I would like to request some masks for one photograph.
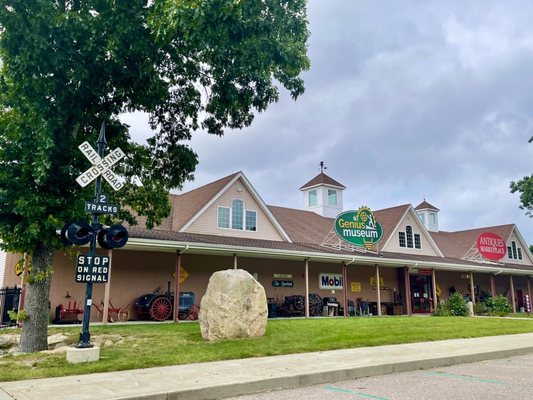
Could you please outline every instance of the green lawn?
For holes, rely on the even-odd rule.
[[[0,381],[59,376],[201,362],[337,349],[446,339],[533,332],[533,319],[516,320],[497,318],[437,317],[416,318],[403,317],[363,318],[269,320],[265,337],[222,341],[213,343],[203,342],[198,323],[90,326],[92,338],[109,334],[114,345],[102,348],[100,362],[74,365],[66,363],[65,354],[28,354],[15,356],[9,355],[0,358]],[[50,329],[50,334],[60,332],[69,335],[73,343],[77,341],[81,327],[76,328]],[[124,340],[118,341],[119,334]]]

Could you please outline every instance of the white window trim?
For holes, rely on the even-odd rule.
[[[398,230],[398,233],[403,231],[405,238],[405,247],[401,247],[400,245],[399,238],[399,233],[398,236],[398,248],[402,249],[406,249],[418,251],[422,251],[422,239],[423,235],[421,233],[415,232],[412,225],[406,225],[404,229],[405,230]],[[411,226],[412,237],[412,241],[413,247],[408,247],[407,242],[407,226]],[[420,248],[416,248],[415,245],[415,234],[419,235],[420,239]]]
[[[259,228],[258,227],[258,217],[257,219],[258,214],[256,210],[249,210],[245,209],[244,212],[244,231],[249,232],[257,232]],[[255,215],[255,230],[250,230],[246,229],[246,213],[249,212],[253,212]]]
[[[225,230],[229,230],[239,232],[246,232],[255,233],[259,231],[258,214],[257,210],[249,209],[246,208],[244,200],[237,198],[235,198],[230,201],[230,206],[217,205],[216,225],[217,229]],[[243,229],[238,229],[232,228],[233,207],[232,206],[234,200],[238,200],[242,201],[243,205]],[[219,227],[219,208],[229,209],[229,227]],[[254,212],[256,216],[256,231],[246,229],[246,211]]]
[[[218,207],[217,205],[217,217],[216,215],[217,229],[219,229],[227,230],[231,229],[231,207],[228,207],[219,205]],[[219,210],[221,209],[225,209],[229,210],[229,216],[228,223],[228,227],[225,227],[219,226]]]

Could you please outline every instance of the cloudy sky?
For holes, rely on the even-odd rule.
[[[408,203],[415,206],[425,199],[440,209],[439,226],[443,231],[516,223],[528,243],[533,244],[533,221],[519,209],[518,195],[509,193],[509,183],[533,172],[533,144],[527,144],[533,131],[533,1],[450,1],[310,0],[308,7],[311,34],[309,49],[312,67],[304,76],[307,92],[295,102],[283,91],[281,101],[257,117],[250,129],[228,132],[221,138],[198,132],[191,143],[200,160],[195,181],[184,185],[189,190],[242,169],[267,204],[299,208],[303,201],[298,188],[319,173],[319,161],[325,161],[326,173],[347,187],[344,193],[345,210],[366,205],[375,210]],[[141,115],[127,117],[135,137],[142,138],[148,131]]]

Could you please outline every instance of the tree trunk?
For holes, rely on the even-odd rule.
[[[47,331],[50,312],[49,299],[49,295],[51,283],[51,276],[54,248],[44,245],[39,245],[34,251],[32,258],[32,268],[26,294],[25,306],[24,310],[28,317],[23,326],[19,348],[20,352],[34,352],[48,349],[47,338]]]

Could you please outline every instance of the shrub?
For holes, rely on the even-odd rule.
[[[487,315],[489,312],[489,310],[485,302],[477,302],[474,306],[474,311],[475,315]]]
[[[441,301],[433,315],[440,316],[468,316],[468,308],[466,302],[461,294],[457,292],[452,293],[446,301]]]
[[[488,311],[488,315],[506,316],[512,311],[512,307],[509,303],[507,298],[502,295],[499,295],[495,297],[490,297],[486,300],[486,304]]]

